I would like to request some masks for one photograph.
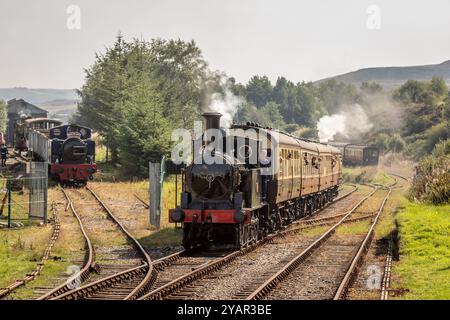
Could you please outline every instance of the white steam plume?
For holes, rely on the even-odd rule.
[[[340,134],[345,137],[354,140],[359,140],[361,135],[370,131],[373,126],[363,108],[358,104],[353,104],[355,105],[348,106],[342,109],[339,113],[329,116],[325,116],[320,119],[317,124],[317,128],[319,133],[319,138],[321,142],[327,142],[333,139],[336,134]]]
[[[213,111],[222,113],[221,123],[220,123],[222,127],[229,127],[232,123],[234,117],[238,109],[238,106],[244,102],[243,98],[240,97],[233,94],[230,88],[228,83],[223,84],[224,93],[214,93],[211,97],[211,101],[207,109],[209,111]]]

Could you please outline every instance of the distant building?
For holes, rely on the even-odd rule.
[[[7,108],[7,114],[8,120],[6,136],[6,142],[10,145],[14,145],[14,133],[16,122],[19,118],[23,116],[37,118],[47,118],[47,111],[36,106],[22,99],[13,99],[8,101]]]

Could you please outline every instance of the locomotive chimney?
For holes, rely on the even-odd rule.
[[[205,131],[209,129],[220,129],[220,119],[222,116],[222,114],[218,112],[206,112],[202,115],[204,118],[204,129]]]

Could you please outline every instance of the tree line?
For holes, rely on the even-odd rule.
[[[209,70],[200,50],[193,41],[169,40],[156,39],[149,42],[141,40],[126,41],[119,35],[114,44],[101,54],[97,54],[94,64],[86,70],[85,83],[78,92],[81,99],[77,112],[71,121],[87,125],[99,133],[108,149],[111,163],[121,163],[135,173],[145,173],[149,161],[160,161],[162,155],[169,153],[171,146],[170,136],[173,129],[183,127],[191,127],[194,121],[199,115],[208,93],[221,90],[220,83],[220,75]]]
[[[289,132],[301,137],[317,139],[316,123],[322,116],[339,112],[343,105],[359,104],[368,114],[374,124],[371,129],[357,137],[359,142],[377,146],[383,151],[404,152],[416,158],[429,154],[438,142],[448,139],[449,95],[447,86],[442,78],[434,78],[430,81],[409,81],[393,92],[385,91],[378,83],[366,82],[359,87],[334,80],[323,81],[319,83],[303,82],[295,83],[281,76],[273,84],[267,76],[255,75],[245,85],[221,72],[211,71],[203,57],[200,49],[194,41],[154,39],[150,41],[140,40],[125,41],[120,34],[113,45],[96,55],[95,62],[86,70],[85,82],[78,92],[81,99],[77,112],[72,121],[89,126],[99,133],[110,154],[109,161],[113,163],[121,163],[135,174],[146,174],[148,161],[159,161],[164,154],[169,154],[172,144],[170,137],[172,130],[178,128],[192,128],[194,120],[199,119],[202,112],[209,105],[214,94],[224,94],[226,89],[241,98],[233,119],[237,123],[253,122]],[[386,101],[394,103],[402,112],[403,116],[392,125],[387,125],[391,110],[381,111],[376,109]],[[372,101],[380,101],[375,109]]]

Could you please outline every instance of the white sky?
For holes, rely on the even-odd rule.
[[[0,87],[24,86],[38,88],[80,88],[84,78],[84,69],[93,63],[95,54],[113,43],[119,29],[126,38],[141,37],[148,39],[159,37],[168,38],[195,39],[211,68],[221,70],[245,83],[254,74],[264,74],[275,80],[277,76],[282,75],[293,81],[315,80],[365,67],[428,64],[439,63],[450,59],[450,0],[411,1],[403,0],[340,0],[276,0],[69,0],[0,0]],[[69,15],[65,11],[72,4],[78,5],[81,10],[81,30],[70,30],[65,26]],[[369,5],[377,5],[381,10],[381,29],[369,30],[366,25],[369,14],[365,13]]]

